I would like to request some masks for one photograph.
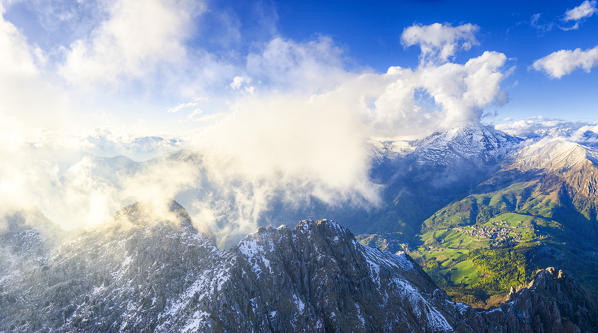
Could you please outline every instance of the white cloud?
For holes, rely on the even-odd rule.
[[[251,85],[252,79],[248,77],[242,76],[235,76],[230,84],[230,86],[233,90],[238,91],[242,89],[240,88],[244,88],[241,90],[247,93],[252,94],[253,94],[255,90],[255,87]]]
[[[150,0],[141,2],[130,0],[117,0],[110,5],[108,18],[92,31],[90,36],[76,41],[71,44],[66,55],[66,61],[60,69],[60,73],[70,82],[80,85],[88,85],[95,82],[108,83],[115,83],[124,78],[139,78],[147,75],[153,71],[158,64],[165,63],[172,64],[183,60],[186,56],[186,48],[184,44],[190,33],[192,19],[203,9],[202,5],[191,1],[183,0]]]
[[[598,146],[598,124],[589,122],[577,121],[568,121],[557,119],[548,119],[541,117],[534,117],[529,119],[513,121],[507,120],[494,126],[498,129],[504,131],[509,134],[523,138],[536,140],[544,137],[554,138],[558,137],[585,145],[594,146]]]
[[[543,71],[551,77],[554,78],[560,78],[573,72],[575,69],[580,68],[589,73],[593,67],[598,64],[598,46],[594,47],[594,48],[586,50],[582,50],[578,48],[574,50],[563,50],[557,51],[535,61],[532,66],[536,70]]]
[[[182,103],[175,106],[167,110],[168,113],[175,113],[180,111],[184,109],[186,109],[197,106],[200,103],[196,102],[185,102],[187,103]]]
[[[576,30],[580,28],[580,23],[586,18],[593,16],[598,10],[596,7],[596,1],[594,0],[590,1],[586,0],[576,7],[568,10],[565,12],[564,16],[561,17],[560,21],[566,23],[573,22],[573,25],[569,26],[565,26],[557,25],[561,30],[566,31]],[[536,13],[531,16],[530,22],[530,26],[542,32],[546,32],[552,30],[555,24],[554,22],[540,23],[541,13]]]
[[[0,141],[5,135],[14,136],[23,136],[25,131],[33,135],[45,126],[59,125],[64,126],[63,118],[64,112],[57,111],[52,114],[48,111],[63,110],[67,105],[65,94],[39,69],[43,64],[44,55],[40,49],[29,44],[25,36],[10,22],[4,18],[4,7],[0,2],[0,48],[1,52],[0,61]]]
[[[542,32],[546,32],[551,31],[555,23],[551,22],[545,23],[540,23],[541,15],[541,13],[536,13],[531,16],[530,21],[530,26]]]
[[[72,225],[100,223],[123,205],[135,200],[165,200],[172,196],[185,200],[185,206],[200,224],[212,225],[221,235],[248,232],[257,226],[261,214],[269,205],[274,195],[282,195],[288,203],[304,203],[313,196],[333,205],[342,201],[366,205],[377,204],[379,190],[368,178],[371,137],[407,135],[422,136],[438,128],[478,123],[483,109],[500,97],[506,55],[496,52],[486,52],[463,63],[450,62],[457,49],[467,49],[477,42],[474,35],[477,27],[470,24],[454,27],[447,25],[415,26],[405,30],[405,44],[422,46],[422,63],[415,68],[390,67],[384,74],[368,70],[348,70],[342,50],[328,36],[300,42],[277,37],[262,45],[256,45],[243,64],[230,63],[206,51],[194,49],[194,57],[185,42],[189,14],[179,12],[185,9],[154,0],[145,5],[119,0],[110,9],[110,16],[97,27],[92,34],[72,45],[60,72],[74,83],[85,81],[108,83],[134,79],[155,80],[180,93],[171,99],[184,102],[169,109],[159,108],[161,114],[181,119],[185,124],[199,124],[196,132],[188,137],[175,126],[170,133],[182,137],[189,146],[157,140],[138,142],[130,136],[101,132],[86,136],[63,138],[62,126],[53,127],[52,136],[43,131],[39,137],[0,130],[11,139],[0,142],[0,150],[12,151],[5,155],[10,162],[0,165],[0,197],[39,207],[50,219]],[[81,158],[88,153],[105,156],[121,154],[150,157],[157,152],[168,153],[183,146],[199,153],[180,164],[161,161],[153,168],[133,176],[126,174],[110,183],[99,176],[96,160]],[[30,56],[34,77],[39,69],[25,39],[9,45],[13,50],[25,50]],[[168,74],[143,77],[163,65],[168,67]],[[146,24],[154,23],[158,33],[141,33]],[[214,95],[204,92],[206,82],[212,85]],[[194,96],[210,96],[210,101],[200,100]],[[13,127],[12,123],[0,122],[0,127]],[[14,56],[18,61],[27,60],[27,56]],[[138,153],[140,147],[148,147],[146,152]]]
[[[139,137],[130,135],[130,133],[120,135],[107,128],[97,128],[82,137],[76,137],[82,149],[91,154],[103,157],[126,156],[136,161],[142,161],[157,157],[180,150],[183,144],[179,138],[175,137],[145,136]]]
[[[494,102],[501,94],[500,84],[504,77],[501,70],[506,60],[505,54],[494,52],[485,52],[481,56],[471,59],[464,64],[447,63],[439,66],[424,66],[414,70],[395,67],[390,68],[386,76],[393,81],[385,87],[384,92],[374,100],[375,123],[380,127],[386,127],[385,133],[399,132],[411,135],[432,130],[441,127],[452,127],[479,123],[483,108]],[[418,92],[424,92],[423,100],[418,101]],[[429,98],[436,108],[431,107],[424,99]]]
[[[598,10],[596,7],[596,1],[594,0],[590,1],[586,0],[576,7],[565,12],[565,16],[562,20],[565,22],[575,22],[574,25],[567,27],[560,26],[560,29],[565,31],[576,30],[580,28],[580,23],[583,19],[588,18],[594,15]]]
[[[598,12],[598,10],[596,7],[596,0],[588,1],[590,0],[586,0],[578,6],[566,11],[564,21],[577,21],[592,16]]]
[[[37,67],[35,63],[35,59],[32,54],[32,50],[24,37],[20,33],[14,25],[4,19],[4,9],[0,3],[0,49],[2,49],[2,57],[0,57],[0,72],[3,77],[8,75],[17,77],[34,76],[38,74]]]
[[[246,77],[240,76],[235,76],[230,84],[230,87],[235,90],[236,90],[240,89],[243,84],[252,82],[251,81],[251,79]]]
[[[284,90],[321,91],[333,88],[347,74],[343,67],[344,63],[341,49],[333,43],[332,38],[321,36],[314,40],[302,43],[277,37],[268,42],[261,52],[250,53],[247,57],[246,69],[248,76],[255,81],[259,81],[265,86],[275,90]]]
[[[57,136],[39,137],[36,142],[29,139],[14,142],[10,145],[3,141],[0,145],[0,154],[11,162],[0,165],[0,216],[19,210],[28,210],[39,211],[52,221],[67,229],[83,228],[109,222],[116,211],[126,205],[139,201],[153,203],[158,208],[182,190],[192,185],[196,174],[192,166],[175,161],[165,161],[151,162],[141,169],[135,162],[122,157],[107,159],[91,157],[90,153],[110,152],[115,149],[110,156],[118,155],[123,152],[129,155],[150,153],[145,148],[167,152],[168,148],[156,146],[161,142],[142,142],[146,139],[120,141],[116,138],[108,138],[102,133],[102,137],[88,138]],[[170,173],[169,177],[163,176]]]
[[[402,43],[407,47],[415,45],[419,45],[421,49],[421,57],[425,62],[434,61],[446,61],[455,54],[458,49],[468,50],[474,45],[478,44],[475,34],[479,29],[478,25],[469,24],[465,24],[454,27],[449,24],[434,23],[430,25],[414,25],[409,27],[404,30],[401,36]]]
[[[203,110],[201,109],[196,109],[186,117],[190,120],[195,120],[197,116],[203,113]]]
[[[254,229],[260,222],[261,213],[267,210],[274,197],[282,195],[285,203],[300,206],[307,204],[312,196],[332,205],[343,203],[368,206],[378,204],[378,187],[372,184],[368,176],[371,154],[369,141],[372,137],[406,135],[421,136],[439,128],[479,123],[483,107],[492,103],[500,93],[500,83],[505,75],[500,71],[506,59],[502,53],[487,52],[463,64],[447,63],[437,66],[421,66],[415,69],[392,67],[385,73],[344,73],[341,79],[330,82],[333,88],[309,93],[304,90],[260,91],[237,100],[232,104],[229,112],[218,116],[210,126],[204,127],[190,139],[194,151],[200,151],[208,182],[201,185],[211,195],[187,200],[189,209],[197,223],[215,226],[213,230],[225,244]],[[418,98],[419,91],[424,91],[434,103],[433,108]],[[303,82],[292,82],[299,87],[308,86],[310,76],[305,76]]]
[[[191,100],[192,101],[181,103],[168,109],[167,112],[170,113],[175,113],[184,110],[197,107],[202,103],[204,102],[208,102],[209,99],[205,97],[196,97]]]

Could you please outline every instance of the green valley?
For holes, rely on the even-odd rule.
[[[595,194],[586,188],[595,183],[596,167],[589,161],[567,169],[551,170],[535,168],[524,168],[517,164],[512,164],[502,169],[470,190],[469,194],[442,207],[422,222],[420,232],[411,237],[399,232],[361,235],[360,240],[365,244],[392,251],[405,250],[420,263],[426,272],[457,301],[481,307],[489,307],[501,302],[511,290],[529,282],[537,269],[549,266],[563,267],[580,281],[590,291],[598,293],[598,224],[596,220],[597,202]]]
[[[419,261],[427,272],[457,300],[481,306],[489,306],[508,293],[510,289],[529,282],[535,269],[548,265],[565,267],[582,281],[588,289],[596,291],[598,265],[592,258],[598,247],[592,242],[596,237],[596,221],[582,211],[568,193],[566,180],[554,181],[553,175],[540,174],[536,178],[522,172],[518,177],[520,181],[505,183],[505,179],[513,179],[515,171],[508,170],[479,185],[477,194],[472,194],[441,209],[424,222],[418,246],[409,253]],[[495,191],[484,191],[495,187]],[[499,188],[506,183],[507,187]]]

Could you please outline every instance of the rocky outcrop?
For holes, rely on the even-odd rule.
[[[469,309],[463,314],[464,320],[454,328],[459,332],[594,332],[598,331],[598,304],[595,298],[589,294],[561,270],[550,267],[536,272],[536,278],[525,287],[517,291],[511,290],[507,301],[496,308],[484,311],[476,311]]]
[[[452,302],[406,253],[393,254],[368,247],[358,242],[348,230],[331,221],[301,221],[296,228],[263,228],[248,236],[232,249],[223,252],[193,228],[187,216],[178,210],[173,221],[117,225],[108,230],[90,232],[58,248],[46,264],[15,275],[0,282],[0,331],[136,331],[297,332],[451,332],[588,332],[598,328],[598,312],[595,301],[559,270],[550,269],[539,272],[535,281],[527,287],[511,294],[509,301],[497,309],[482,311]],[[120,213],[140,218],[138,206]]]

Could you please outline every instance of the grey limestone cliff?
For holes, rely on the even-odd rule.
[[[210,332],[492,332],[596,332],[598,325],[598,308],[594,299],[562,272],[552,269],[542,270],[528,287],[512,293],[508,302],[495,309],[483,311],[453,302],[432,281],[408,255],[380,251],[360,244],[348,230],[331,221],[302,221],[294,228],[262,228],[229,250],[219,250],[209,238],[195,231],[182,207],[173,205],[172,209],[177,212],[175,221],[145,221],[141,223],[116,224],[108,230],[90,231],[67,243],[56,247],[44,262],[6,276],[0,283],[0,331],[98,332],[102,331],[147,332],[153,331]],[[131,206],[119,213],[143,221],[137,206]]]

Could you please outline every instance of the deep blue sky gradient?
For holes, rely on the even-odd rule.
[[[578,70],[560,79],[550,79],[543,73],[528,69],[534,61],[560,49],[587,49],[598,45],[598,17],[594,16],[582,21],[578,30],[563,31],[558,26],[572,26],[561,21],[565,11],[579,5],[580,1],[381,1],[292,1],[278,3],[278,28],[281,34],[297,40],[308,39],[318,33],[330,36],[345,49],[356,65],[365,65],[384,72],[391,65],[416,66],[418,51],[415,47],[405,49],[400,43],[400,34],[404,28],[413,24],[449,23],[453,25],[472,23],[480,27],[478,38],[480,45],[474,47],[468,52],[458,53],[457,61],[462,62],[487,50],[503,52],[510,58],[509,65],[516,65],[516,71],[503,84],[509,95],[509,103],[497,109],[500,117],[524,118],[531,116],[539,116],[598,121],[598,68],[589,73]],[[541,14],[538,24],[554,24],[550,32],[531,27],[531,16],[537,13]]]
[[[509,96],[509,102],[505,106],[489,108],[490,114],[497,110],[498,116],[486,120],[496,121],[506,117],[518,119],[534,116],[554,117],[575,120],[598,121],[598,67],[589,74],[579,69],[560,79],[551,79],[544,73],[529,69],[533,62],[557,50],[580,48],[584,50],[598,45],[598,15],[582,20],[578,30],[564,31],[558,27],[574,25],[562,21],[565,11],[579,5],[583,1],[461,1],[435,0],[417,1],[413,0],[377,1],[304,0],[264,1],[215,0],[208,3],[208,10],[197,23],[197,34],[188,43],[241,62],[252,48],[277,36],[299,41],[311,40],[320,35],[330,36],[343,50],[349,67],[356,69],[368,68],[383,73],[390,66],[415,67],[418,62],[418,47],[404,48],[400,42],[400,35],[405,28],[414,24],[448,23],[454,25],[472,23],[480,27],[477,37],[480,44],[467,51],[458,52],[455,62],[461,63],[488,50],[502,52],[509,58],[507,66],[515,66],[515,71],[502,84]],[[32,3],[15,3],[4,16],[18,25],[30,41],[46,49],[56,44],[66,44],[86,31],[68,31],[59,26],[49,28],[32,17]],[[219,35],[223,28],[223,19],[239,25],[242,39],[233,43],[223,42]],[[539,29],[531,24],[532,14],[541,14],[538,24],[553,24],[551,29]],[[85,30],[86,17],[81,17],[79,28]],[[224,18],[213,13],[227,13]]]

